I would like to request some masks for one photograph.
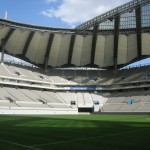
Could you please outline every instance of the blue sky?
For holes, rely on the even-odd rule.
[[[8,13],[8,18],[9,20],[13,20],[19,22],[24,22],[24,23],[40,25],[45,26],[66,27],[73,27],[98,15],[105,12],[110,9],[129,1],[131,0],[106,0],[108,1],[102,0],[0,0],[0,17],[3,18],[6,10]]]
[[[57,27],[72,28],[90,19],[107,11],[115,7],[130,1],[131,0],[0,0],[0,18],[4,18],[4,15],[7,10],[8,16],[8,20],[10,20],[18,22],[23,22],[23,23],[39,25],[44,26]],[[136,64],[145,63],[149,63],[150,61],[149,59]]]
[[[5,11],[9,12],[8,13],[8,19],[11,20],[19,22],[21,22],[29,24],[33,24],[47,26],[56,26],[60,27],[63,26],[67,26],[67,24],[61,21],[57,18],[48,18],[48,17],[41,14],[41,12],[48,9],[52,7],[55,8],[58,6],[61,1],[54,3],[56,2],[50,3],[48,3],[44,0],[0,0],[0,17],[4,18]]]

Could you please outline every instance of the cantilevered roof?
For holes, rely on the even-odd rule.
[[[3,19],[0,19],[0,51],[5,50],[5,53],[9,54],[13,56],[18,57],[29,62],[37,65],[43,68],[54,67],[63,67],[61,66],[69,67],[73,66],[80,67],[88,66],[89,67],[114,68],[128,64],[136,60],[139,60],[146,57],[149,57],[150,53],[150,10],[150,0],[132,0],[132,1],[107,12],[84,23],[73,29],[47,27],[32,25],[21,23],[16,22]]]
[[[137,7],[142,7],[144,5],[149,4],[150,0],[133,0],[129,2],[115,8],[105,13],[95,17],[94,18],[87,21],[76,27],[76,30],[79,31],[88,29],[95,26],[96,25],[101,23],[107,20],[108,19],[113,20],[115,17],[120,15],[124,13],[132,12],[133,10],[139,8]]]

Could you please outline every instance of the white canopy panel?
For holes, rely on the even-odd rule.
[[[134,0],[107,12],[96,17],[83,24],[74,29],[55,28],[49,27],[45,27],[20,23],[3,19],[0,18],[0,51],[4,51],[9,54],[18,57],[22,59],[40,66],[44,68],[53,67],[59,67],[63,66],[70,67],[74,66],[81,67],[87,66],[91,67],[114,68],[123,66],[128,64],[132,62],[149,56],[150,54],[150,20],[149,22],[150,14],[150,0]]]

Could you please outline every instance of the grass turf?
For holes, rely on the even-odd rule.
[[[99,149],[104,150],[148,150],[150,146],[149,140],[150,134],[150,115],[64,115],[62,116],[0,116],[0,150],[51,150],[84,150],[82,149],[91,150],[95,150]]]

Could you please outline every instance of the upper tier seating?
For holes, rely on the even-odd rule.
[[[76,84],[76,83],[80,84],[84,84],[89,85],[87,84],[94,85],[105,85],[118,84],[128,82],[149,80],[150,78],[150,66],[144,66],[132,68],[129,68],[115,71],[111,70],[81,69],[54,69],[50,69],[46,72],[34,67],[20,66],[20,65],[5,63],[6,64],[1,63],[0,66],[1,71],[0,76],[3,77],[15,78],[41,82],[45,82],[57,84]]]

